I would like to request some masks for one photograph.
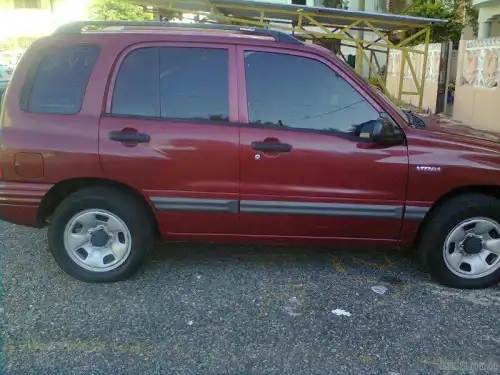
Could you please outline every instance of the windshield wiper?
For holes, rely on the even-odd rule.
[[[412,127],[415,128],[413,120],[413,118],[411,110],[403,109],[402,110],[405,115],[406,115],[408,124]]]
[[[404,111],[408,118],[408,122],[411,127],[418,129],[425,129],[425,124],[424,120],[410,110],[405,109],[402,111]]]

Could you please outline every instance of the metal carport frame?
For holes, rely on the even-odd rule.
[[[400,106],[402,95],[419,95],[419,110],[422,106],[427,64],[428,48],[432,26],[446,22],[445,20],[404,16],[384,13],[372,13],[339,9],[293,5],[287,5],[245,0],[126,0],[127,2],[144,6],[149,6],[162,11],[194,14],[206,17],[213,21],[221,23],[235,23],[276,29],[291,33],[299,38],[319,41],[326,39],[333,39],[342,42],[350,42],[356,49],[356,69],[361,75],[364,61],[368,64],[370,74],[377,72],[375,76],[386,94]],[[402,54],[398,85],[398,91],[395,99],[388,91],[386,85],[386,75],[380,74],[380,66],[375,56],[375,67],[372,60],[373,52],[386,53],[386,63],[390,49],[402,50]],[[403,92],[403,84],[405,64],[408,64],[416,90],[415,92]],[[423,65],[420,80],[409,56],[410,52],[423,55]],[[401,41],[393,41],[389,35],[409,29],[420,29],[417,33]],[[407,45],[421,35],[425,35],[425,44],[423,50],[414,48]],[[365,31],[372,32],[377,36],[377,40],[367,40],[357,37],[352,32]],[[370,57],[366,56],[369,50]]]

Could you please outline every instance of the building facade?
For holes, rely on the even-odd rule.
[[[478,21],[479,26],[478,31],[478,39],[484,39],[492,37],[500,37],[500,0],[473,0],[473,5],[477,8],[479,12]]]
[[[58,26],[66,22],[73,20],[85,19],[88,15],[88,7],[89,0],[0,0],[0,51],[11,50],[24,49],[35,39],[52,33]]]

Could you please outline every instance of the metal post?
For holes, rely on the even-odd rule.
[[[452,59],[453,49],[452,43],[453,42],[449,41],[448,57],[447,64],[446,73],[445,88],[446,92],[444,105],[444,114],[447,115],[448,105],[448,88],[450,80],[450,76]]]
[[[386,90],[387,85],[387,81],[389,69],[389,59],[390,51],[389,47],[386,48],[385,57],[385,68],[386,66],[384,77],[383,75],[384,81],[384,90],[386,95],[389,94],[387,88]]]
[[[425,41],[423,57],[422,73],[420,87],[418,95],[419,95],[419,103],[418,108],[420,111],[422,110],[423,100],[424,89],[425,85],[427,68],[428,52],[430,40],[431,28],[427,26],[425,36]]]
[[[361,75],[363,75],[363,56],[364,52],[362,42],[360,41],[356,43],[357,47],[356,58],[356,71]]]
[[[406,56],[407,52],[404,48],[401,52],[400,70],[398,86],[397,106],[400,106],[401,104],[403,88],[404,78],[404,71]]]

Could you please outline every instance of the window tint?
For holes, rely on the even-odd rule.
[[[190,48],[178,47],[163,47],[160,53],[160,82],[161,116],[166,118],[187,119],[219,120],[228,121],[229,117],[228,60],[228,51],[224,49]]]
[[[158,47],[135,49],[125,58],[118,73],[114,90],[112,105],[112,114],[152,117],[160,117],[173,119],[216,120],[229,121],[228,64],[228,51],[223,49],[215,49],[180,47]]]
[[[99,47],[91,45],[76,45],[78,46],[63,47],[52,50],[43,57],[36,71],[31,87],[29,98],[28,111],[42,113],[65,114],[74,114],[80,111],[83,99],[90,75],[98,56],[99,51]]]
[[[379,90],[375,89],[374,91],[394,110],[404,119],[407,119],[407,117],[402,109],[394,104],[384,92],[383,90]],[[353,67],[348,64],[346,64],[346,65],[353,75],[355,75],[364,81],[366,85],[371,85],[371,83],[365,78],[358,73]]]
[[[262,52],[246,52],[245,57],[245,62],[249,119],[251,123],[274,125],[282,127],[341,133],[357,136],[369,130],[380,115],[363,97],[342,78],[327,66],[318,61],[300,56]]]
[[[111,112],[114,114],[123,115],[154,117],[159,117],[159,84],[158,80],[159,72],[159,55],[158,48],[151,47],[149,48],[142,48],[134,50],[127,55],[123,61],[118,72],[114,89]]]

